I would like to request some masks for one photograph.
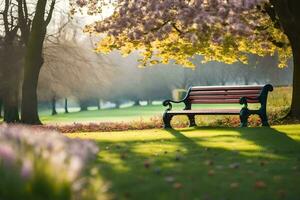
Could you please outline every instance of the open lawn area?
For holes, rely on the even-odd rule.
[[[57,114],[59,115],[51,116],[49,111],[43,111],[41,114],[41,119],[43,123],[50,124],[67,124],[76,122],[77,123],[82,123],[105,122],[122,122],[122,121],[126,122],[134,120],[140,120],[141,118],[147,120],[154,116],[159,116],[163,114],[164,109],[162,105],[156,105],[152,106],[136,106],[124,108],[116,109],[112,108],[108,109],[96,110],[91,109],[91,110],[81,112],[77,111],[68,113],[69,114],[61,113]]]
[[[100,148],[100,152],[93,166],[97,169],[98,173],[92,173],[91,177],[99,178],[103,194],[102,199],[204,199],[230,200],[279,199],[297,200],[300,196],[300,125],[288,125],[269,128],[194,128],[171,130],[158,129],[139,131],[117,132],[73,133],[68,137],[90,139],[96,141]]]
[[[53,116],[49,115],[50,111],[45,111],[41,112],[41,119],[43,123],[50,124],[61,124],[80,123],[84,123],[107,122],[128,122],[136,120],[149,120],[153,117],[161,117],[166,108],[161,105],[151,105],[149,106],[135,106],[117,109],[112,108],[110,109],[96,110],[92,110],[80,112],[72,112],[67,114],[63,113],[58,114]],[[227,108],[231,108],[242,107],[239,105],[230,105],[222,104],[216,105],[199,105],[194,108],[209,108],[214,107]],[[184,105],[175,105],[173,109],[183,109]]]

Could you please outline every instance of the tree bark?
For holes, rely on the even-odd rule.
[[[290,117],[298,119],[300,119],[300,37],[299,40],[296,42],[295,40],[292,45],[293,53],[294,70],[293,77],[293,85],[292,102],[291,106]]]
[[[41,124],[41,122],[38,115],[38,110],[37,87],[39,74],[42,63],[40,64],[35,63],[34,60],[29,60],[29,62],[27,58],[27,62],[25,65],[24,76],[24,80],[22,90],[22,104],[21,108],[22,108],[21,116],[22,122],[28,124],[37,125]]]
[[[56,99],[57,98],[53,97],[51,102],[52,106],[51,104],[52,108],[52,115],[57,115],[56,106]]]
[[[20,73],[19,69],[15,69],[15,66],[11,63],[10,67],[16,70],[14,72],[13,76],[10,71],[7,75],[8,78],[5,89],[5,96],[3,96],[2,105],[3,103],[3,113],[4,121],[7,123],[16,123],[20,122],[19,113],[19,92],[20,84],[19,86],[20,76],[19,78]]]
[[[295,119],[300,119],[300,11],[299,13],[300,1],[298,0],[271,0],[272,5],[273,5],[281,27],[284,31],[288,38],[292,48],[294,66],[293,81],[293,86],[292,101],[291,108],[290,112],[288,116]]]
[[[24,123],[28,124],[37,125],[41,124],[38,113],[38,108],[37,89],[38,81],[40,70],[43,64],[43,54],[42,56],[43,45],[46,33],[47,26],[51,19],[54,7],[55,1],[52,1],[51,7],[48,16],[44,20],[46,11],[47,0],[38,0],[36,7],[35,14],[33,19],[32,26],[27,46],[25,59],[24,74],[24,78],[22,91],[21,120]]]
[[[68,108],[68,100],[69,99],[65,98],[65,103],[64,110],[65,108],[65,113],[69,113]]]
[[[4,108],[4,121],[7,123],[16,123],[20,122],[19,115],[19,111],[17,106],[5,105]]]
[[[19,97],[18,92],[19,87],[15,86],[15,88],[11,88],[7,91],[6,96],[5,96],[3,101],[4,111],[4,121],[7,123],[16,123],[20,122],[19,113]]]
[[[4,120],[7,123],[15,123],[20,122],[19,113],[19,93],[21,77],[22,69],[21,70],[22,63],[21,61],[23,57],[23,50],[21,46],[16,46],[12,43],[7,43],[4,47],[4,52],[2,52],[2,64],[5,70],[4,69],[3,76],[6,78],[2,82],[2,86],[4,91],[4,95],[2,97],[3,102]]]

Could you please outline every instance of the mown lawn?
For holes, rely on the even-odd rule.
[[[117,132],[82,133],[68,134],[69,137],[76,137],[95,140],[99,145],[101,149],[97,159],[93,165],[99,173],[92,173],[94,178],[99,178],[100,186],[103,195],[101,199],[109,198],[116,199],[202,199],[230,200],[283,199],[296,200],[300,198],[300,125],[289,125],[287,126],[277,126],[270,128],[194,128],[175,130],[163,130],[159,129],[139,131]]]
[[[105,122],[129,122],[135,120],[149,120],[153,117],[161,117],[166,108],[161,105],[153,105],[149,106],[134,106],[125,108],[115,109],[92,110],[80,112],[74,112],[66,114],[62,113],[54,116],[49,115],[50,111],[45,111],[41,113],[41,120],[46,124],[58,124],[81,123]],[[240,108],[240,105],[232,105],[220,104],[218,105],[199,105],[194,108],[207,108],[212,107],[229,108],[236,107]],[[183,105],[175,105],[173,109],[183,109]]]

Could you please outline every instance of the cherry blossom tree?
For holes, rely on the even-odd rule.
[[[143,66],[160,63],[167,63],[172,60],[187,67],[195,67],[192,58],[196,55],[202,55],[205,62],[214,60],[226,63],[242,62],[247,63],[249,55],[254,54],[261,56],[272,55],[278,52],[279,58],[279,67],[284,67],[288,59],[293,56],[294,68],[293,95],[290,116],[300,119],[300,12],[296,11],[300,6],[300,0],[150,0],[71,0],[72,12],[79,10],[86,11],[90,14],[103,14],[106,6],[110,3],[115,7],[112,15],[85,28],[89,32],[103,33],[97,47],[97,51],[107,53],[113,50],[119,50],[125,55],[137,50],[141,53],[140,61]]]

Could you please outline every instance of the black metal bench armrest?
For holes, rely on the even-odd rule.
[[[273,90],[273,86],[270,84],[268,84],[263,87],[259,96],[254,98],[248,97],[241,97],[239,103],[245,107],[247,108],[249,102],[247,101],[252,100],[259,100],[260,104],[261,104],[262,108],[266,109],[266,105],[267,101],[268,92],[272,92]]]
[[[185,101],[184,100],[178,101],[169,100],[165,100],[163,103],[163,106],[166,106],[164,107],[169,106],[169,109],[168,107],[166,111],[168,111],[172,110],[172,103],[185,103]]]
[[[259,100],[259,97],[252,98],[250,97],[241,97],[239,102],[240,104],[245,106],[246,108],[248,105],[248,100]]]

